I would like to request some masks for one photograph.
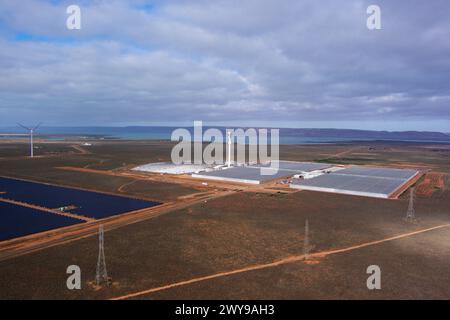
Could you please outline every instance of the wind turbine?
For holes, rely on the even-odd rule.
[[[19,123],[18,124],[18,125],[26,130],[28,130],[30,134],[30,157],[32,157],[34,156],[33,145],[33,134],[36,129],[42,124],[40,123],[35,126],[36,127],[30,128],[25,126]]]

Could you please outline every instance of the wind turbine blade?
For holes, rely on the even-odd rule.
[[[39,123],[32,129],[35,130],[42,125],[42,122]]]
[[[19,123],[17,123],[19,126],[29,131],[31,131],[31,129]]]

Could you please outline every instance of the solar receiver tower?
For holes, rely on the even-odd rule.
[[[410,193],[409,204],[407,213],[406,218],[407,221],[414,221],[415,219],[414,199],[415,197],[415,188],[411,188]]]
[[[228,150],[228,167],[231,167],[231,154],[232,138],[232,133],[233,132],[229,131],[227,133]]]
[[[106,265],[104,250],[104,232],[103,225],[100,225],[99,230],[99,252],[97,265],[96,274],[96,282],[97,286],[100,286],[103,282],[107,285],[109,285],[109,280],[107,272]]]
[[[34,156],[33,143],[33,134],[36,129],[42,124],[40,123],[32,128],[27,127],[19,123],[17,124],[28,131],[29,131],[30,137],[30,157],[32,157]]]

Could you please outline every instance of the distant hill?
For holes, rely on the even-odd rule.
[[[290,143],[298,143],[316,141],[320,141],[324,142],[329,141],[370,140],[418,141],[439,142],[443,142],[450,143],[450,134],[438,132],[406,131],[379,131],[365,130],[343,129],[292,128],[280,128],[280,137],[292,138]],[[44,127],[40,127],[36,135],[81,136],[86,135],[92,137],[100,137],[126,139],[170,139],[172,132],[179,127],[134,126],[122,127]],[[3,134],[25,134],[22,129],[18,127],[11,127],[9,128],[0,128],[0,136]],[[225,132],[226,128],[231,128],[236,129],[241,127],[228,126],[230,127],[215,127]],[[204,131],[212,127],[204,126]],[[192,127],[184,127],[192,132]]]
[[[280,136],[314,137],[327,137],[351,139],[392,140],[399,140],[406,141],[410,140],[423,141],[450,141],[450,134],[438,132],[407,131],[378,131],[364,130],[342,129],[318,129],[295,128],[291,129],[280,129]]]

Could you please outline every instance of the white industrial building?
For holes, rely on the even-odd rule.
[[[188,164],[176,164],[168,162],[160,162],[156,163],[152,163],[139,166],[132,169],[132,170],[136,171],[156,173],[167,174],[187,174],[198,173],[206,171],[210,171],[212,170],[211,166],[206,165]]]

